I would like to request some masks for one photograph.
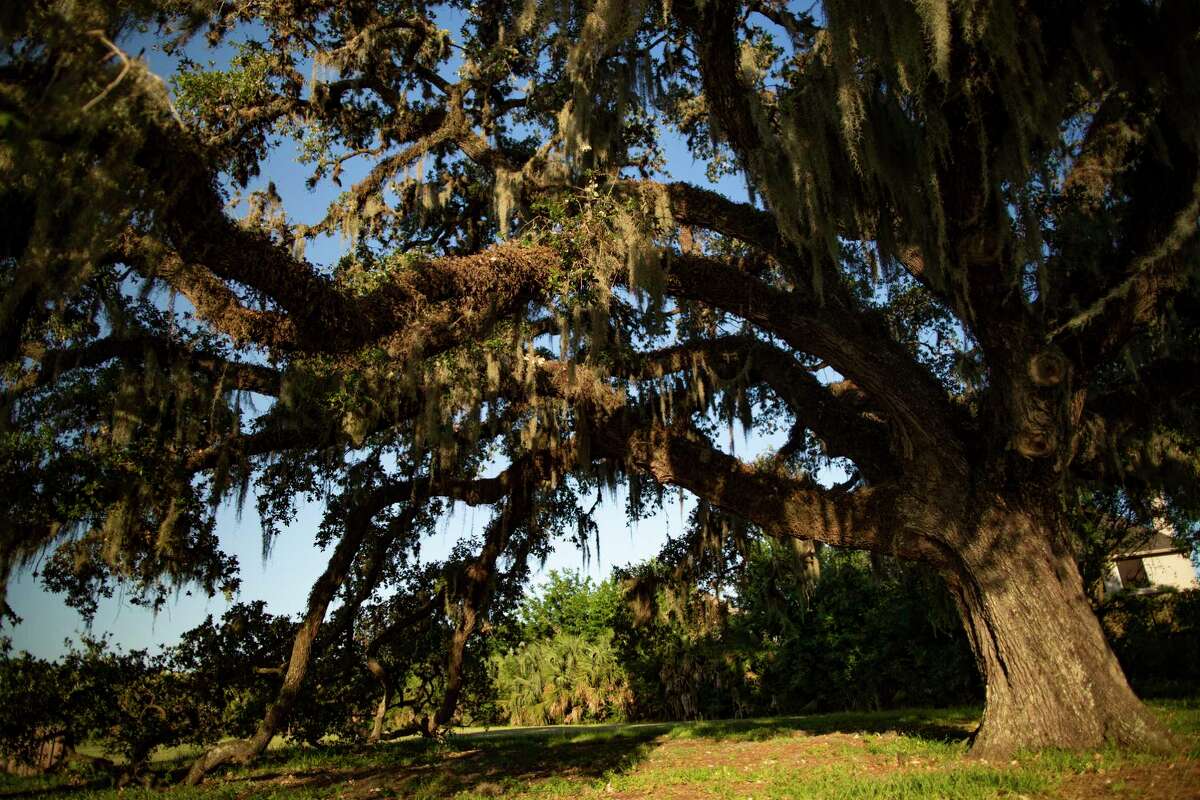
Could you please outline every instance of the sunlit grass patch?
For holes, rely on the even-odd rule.
[[[864,737],[864,748],[866,752],[875,755],[892,756],[903,762],[916,759],[942,762],[963,756],[968,748],[965,740],[940,740],[902,734],[884,733],[882,734],[870,734]]]
[[[869,800],[873,798],[893,800],[914,800],[934,797],[946,800],[988,800],[995,798],[1036,795],[1052,788],[1055,783],[1054,777],[1032,769],[1007,769],[976,764],[959,765],[949,769],[901,770],[882,773],[862,771],[855,763],[804,769],[781,765],[742,770],[733,765],[674,767],[644,770],[613,777],[602,784],[585,789],[577,785],[547,785],[529,788],[515,796],[558,798],[614,794],[635,797],[653,797],[657,791],[671,797],[690,796],[700,798],[796,798],[828,800]]]
[[[1052,788],[1054,781],[1050,776],[1030,769],[1004,769],[972,764],[945,769],[917,771],[897,771],[879,776],[864,774],[855,770],[829,767],[799,775],[792,775],[770,786],[763,796],[773,798],[820,798],[824,800],[911,800],[942,797],[948,800],[987,800],[991,798],[1038,794]]]

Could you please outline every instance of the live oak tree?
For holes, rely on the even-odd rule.
[[[1196,516],[1197,221],[1200,216],[1200,8],[1190,1],[824,3],[802,12],[774,0],[569,3],[147,0],[132,4],[28,2],[3,11],[0,107],[4,512],[0,551],[5,573],[48,547],[57,548],[50,577],[82,603],[122,580],[156,603],[178,582],[233,589],[237,566],[217,548],[213,509],[253,485],[266,522],[287,521],[301,495],[326,498],[329,566],[314,586],[278,698],[253,737],[209,752],[191,774],[262,751],[295,702],[314,639],[339,591],[351,605],[370,599],[380,567],[419,544],[415,518],[451,498],[496,507],[477,552],[420,597],[447,602],[456,626],[446,666],[454,676],[504,569],[517,570],[555,535],[591,542],[588,497],[619,479],[629,483],[632,511],[674,486],[779,538],[813,540],[924,562],[941,573],[954,595],[988,691],[972,753],[992,758],[1022,747],[1169,746],[1169,735],[1132,693],[1084,596],[1069,521],[1099,492],[1135,516],[1168,516],[1187,532]],[[280,140],[292,140],[313,184],[337,189],[322,218],[297,220],[273,185],[255,181]],[[234,53],[219,69],[183,60],[173,94],[122,46],[137,25],[173,49],[202,36]],[[664,132],[670,130],[716,175],[743,174],[751,203],[665,177]],[[790,431],[780,450],[748,463],[717,445],[732,423]],[[342,235],[350,249],[331,269],[304,260],[307,243]],[[851,479],[828,488],[813,478],[822,463],[843,464]],[[445,725],[454,711],[451,692],[426,729]]]

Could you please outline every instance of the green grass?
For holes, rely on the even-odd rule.
[[[505,797],[574,800],[611,797],[682,798],[790,798],[818,800],[943,798],[947,800],[1054,797],[1063,781],[1112,776],[1111,786],[1124,787],[1121,768],[1168,769],[1163,759],[1108,750],[1084,754],[1053,751],[1021,754],[1009,764],[986,764],[965,759],[968,735],[978,717],[975,709],[949,709],[834,714],[702,722],[472,730],[448,737],[444,742],[410,739],[372,747],[333,743],[317,748],[278,743],[252,765],[222,771],[199,789],[107,788],[80,775],[71,786],[71,776],[0,778],[0,797],[70,798],[76,800],[244,800],[255,798],[342,798],[348,800]],[[1200,700],[1153,703],[1189,749],[1174,759],[1196,758],[1200,734]],[[162,753],[152,766],[160,785],[177,780],[187,768],[186,752]]]
[[[1193,747],[1189,755],[1194,758],[1200,758],[1200,697],[1154,701],[1150,703],[1171,728],[1175,732],[1192,741]]]
[[[1016,794],[1037,794],[1050,787],[1050,779],[1045,775],[1029,770],[1004,771],[980,766],[969,766],[953,770],[933,772],[898,772],[881,776],[863,775],[841,767],[825,767],[803,772],[780,768],[743,772],[724,768],[663,771],[612,782],[613,792],[642,791],[649,793],[671,786],[685,787],[688,791],[715,797],[820,798],[824,800],[841,800],[845,798],[952,798],[971,800]]]

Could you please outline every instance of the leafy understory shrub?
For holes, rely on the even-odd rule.
[[[1108,639],[1132,685],[1142,695],[1169,697],[1195,696],[1200,690],[1200,589],[1152,594],[1121,593],[1102,604],[1097,611]]]
[[[523,645],[495,658],[495,680],[499,707],[513,725],[569,724],[582,722],[625,720],[632,700],[628,679],[613,650],[611,633],[594,639],[568,633],[558,633],[551,638]]]

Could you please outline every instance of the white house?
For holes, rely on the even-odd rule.
[[[1171,536],[1157,531],[1144,545],[1131,552],[1115,556],[1104,579],[1105,597],[1124,590],[1150,593],[1168,588],[1179,589],[1193,589],[1200,588],[1193,565],[1186,550],[1179,547]]]

